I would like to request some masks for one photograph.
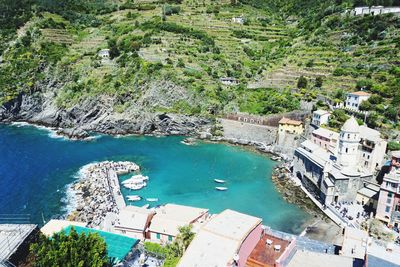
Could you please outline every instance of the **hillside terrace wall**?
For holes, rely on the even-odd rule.
[[[258,116],[241,113],[227,114],[224,118],[226,119],[258,125],[261,125],[274,127],[278,127],[279,123],[279,122],[283,117],[294,120],[303,121],[309,116],[309,112],[307,111],[293,111],[293,112],[278,114],[273,114],[266,116]]]

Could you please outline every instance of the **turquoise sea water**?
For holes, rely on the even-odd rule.
[[[0,213],[31,213],[31,221],[40,224],[43,216],[46,220],[55,215],[64,214],[68,207],[66,188],[68,184],[74,181],[80,168],[92,162],[107,160],[126,160],[133,161],[140,165],[144,174],[150,177],[147,187],[139,191],[122,190],[124,194],[138,194],[144,197],[159,198],[158,204],[169,203],[184,204],[199,207],[209,208],[211,213],[216,213],[228,208],[263,218],[265,224],[279,230],[297,233],[302,230],[301,226],[310,216],[294,205],[287,203],[275,189],[270,177],[274,163],[265,156],[237,147],[220,144],[200,143],[194,147],[181,144],[182,137],[138,137],[134,136],[117,138],[103,135],[92,141],[70,141],[60,138],[51,138],[51,133],[44,129],[38,129],[32,126],[12,126],[0,125]],[[215,190],[215,178],[226,180],[228,191],[222,192]],[[136,205],[144,205],[146,201],[139,201]]]

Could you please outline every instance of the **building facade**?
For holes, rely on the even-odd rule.
[[[368,100],[371,95],[370,94],[363,91],[356,91],[358,92],[354,92],[347,94],[345,105],[345,107],[351,110],[357,111],[361,110],[359,108],[362,102]]]
[[[284,117],[279,121],[278,132],[281,133],[300,134],[302,134],[304,131],[303,125],[301,121],[292,120]]]
[[[364,6],[362,7],[355,7],[353,10],[349,11],[350,15],[356,16],[367,15],[378,15],[391,13],[396,14],[400,14],[400,7],[392,7],[374,6],[370,7]]]
[[[328,124],[331,113],[327,111],[323,110],[317,110],[313,112],[312,121],[311,123],[315,126],[320,127],[321,125],[325,125]]]
[[[339,135],[339,133],[323,128],[319,128],[315,130],[314,130],[311,135],[311,141],[315,144],[324,149],[332,153],[336,151],[338,143]]]
[[[302,182],[305,187],[323,204],[329,204],[333,202],[350,201],[355,201],[358,191],[374,179],[375,170],[382,166],[385,154],[386,146],[386,141],[379,137],[379,132],[364,126],[359,126],[354,117],[351,117],[342,127],[337,141],[337,145],[330,145],[330,142],[325,140],[325,143],[314,142],[307,140],[300,145],[295,151],[293,165],[293,174],[297,176]],[[370,156],[368,160],[369,164],[365,164],[363,142],[368,142],[375,144],[369,152]],[[320,140],[319,134],[315,134],[312,140]]]
[[[392,152],[392,157],[391,164],[389,172],[384,175],[383,181],[380,188],[378,204],[376,217],[382,221],[388,224],[388,226],[393,227],[400,228],[400,151]]]

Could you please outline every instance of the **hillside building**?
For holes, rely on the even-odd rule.
[[[234,17],[232,18],[232,22],[235,23],[243,25],[245,22],[245,18],[242,16],[238,16],[240,17]]]
[[[303,123],[300,121],[289,119],[284,117],[279,121],[278,132],[279,133],[283,133],[298,134],[298,135],[303,133],[304,132]]]
[[[371,15],[376,16],[374,15],[389,14],[389,13],[396,14],[400,15],[400,7],[390,7],[376,6],[366,7],[368,6],[364,6],[362,7],[356,7],[352,10],[348,11],[350,15],[357,16],[367,15]]]
[[[329,118],[331,114],[329,111],[321,110],[317,110],[313,112],[312,120],[311,124],[315,126],[320,127],[321,125],[325,125],[328,124],[329,120]]]
[[[356,92],[348,93],[346,98],[345,107],[351,110],[357,111],[361,110],[359,108],[362,102],[368,100],[371,95],[371,94],[368,93],[363,91],[358,91]]]
[[[380,189],[376,217],[382,221],[388,224],[388,226],[393,227],[400,228],[400,151],[396,151],[392,153],[392,157],[389,172],[385,174]]]
[[[109,59],[110,57],[110,49],[102,49],[98,51],[98,56],[102,58],[103,59]]]
[[[342,128],[336,146],[334,139],[338,137],[332,133],[332,136],[320,131],[313,135],[314,142],[309,140],[304,141],[295,151],[293,165],[293,172],[302,182],[307,189],[318,199],[324,204],[341,201],[355,201],[357,192],[373,179],[375,172],[382,166],[385,154],[387,142],[381,138],[379,132],[365,126],[359,126],[354,117],[352,117],[345,122]],[[327,140],[317,137],[321,135],[327,137]],[[315,140],[324,140],[320,142]]]

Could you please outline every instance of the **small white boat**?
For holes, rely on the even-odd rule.
[[[125,184],[124,187],[132,190],[139,190],[146,186],[147,184],[144,182],[140,183],[132,184]]]
[[[221,191],[225,191],[229,189],[226,187],[215,187],[216,190]]]
[[[215,179],[213,180],[217,183],[225,183],[226,181],[225,180]]]
[[[121,182],[122,184],[126,184],[135,183],[141,182],[149,180],[149,177],[147,176],[139,175],[135,175],[130,178]]]
[[[128,201],[137,201],[141,200],[141,197],[138,195],[128,195],[127,197]]]
[[[147,198],[145,199],[149,202],[156,202],[160,199],[156,198]]]

